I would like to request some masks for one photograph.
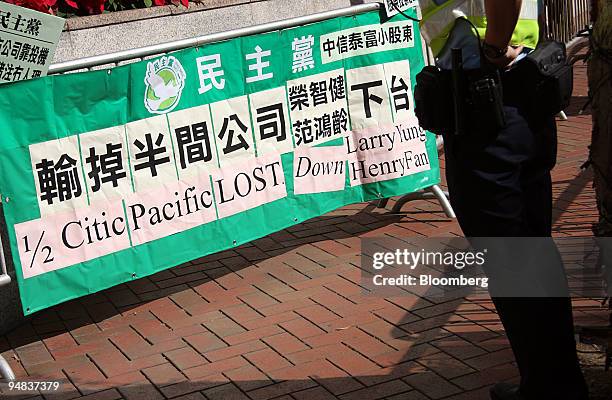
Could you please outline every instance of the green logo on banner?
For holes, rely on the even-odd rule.
[[[155,114],[164,114],[174,109],[179,102],[186,78],[186,74],[180,62],[173,56],[165,56],[160,59],[148,63],[145,79],[145,86],[146,84],[144,103],[148,111]]]

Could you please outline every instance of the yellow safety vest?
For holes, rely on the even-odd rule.
[[[422,16],[420,25],[422,34],[436,56],[440,53],[449,37],[457,18],[465,17],[475,25],[482,39],[484,39],[487,24],[484,0],[450,0],[438,6],[433,0],[419,0]],[[520,16],[511,40],[511,45],[522,45],[526,47],[535,48],[537,44],[539,32],[538,21],[538,0],[523,0]]]

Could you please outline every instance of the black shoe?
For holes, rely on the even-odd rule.
[[[490,394],[491,400],[524,400],[524,397],[520,393],[519,389],[519,385],[506,383],[499,383],[490,388]]]

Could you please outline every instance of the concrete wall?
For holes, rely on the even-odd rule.
[[[68,20],[53,60],[58,62],[130,49],[244,27],[361,4],[374,0],[202,0],[201,3],[191,5],[187,10],[173,6],[156,7],[149,9],[133,10],[94,16],[72,18]],[[10,274],[13,280],[11,285],[0,287],[0,335],[25,321],[21,308],[5,227],[1,231]]]
[[[134,10],[102,15],[68,19],[65,31],[62,35],[53,62],[64,61],[182,39],[306,15],[366,3],[374,0],[202,0],[202,3],[193,4],[187,9],[172,6],[156,7],[149,9]]]

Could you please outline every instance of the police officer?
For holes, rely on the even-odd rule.
[[[484,134],[470,134],[471,128],[480,128],[480,118],[474,115],[466,123],[466,133],[461,135],[445,134],[446,176],[452,205],[464,234],[468,237],[551,237],[552,192],[550,172],[556,162],[556,127],[553,115],[528,115],[519,102],[504,101],[505,127],[487,130]],[[571,303],[570,298],[492,298],[513,350],[521,377],[520,385],[497,384],[491,390],[492,400],[587,400],[588,394],[576,354]],[[420,0],[422,14],[421,29],[441,69],[451,69],[451,48],[462,48],[463,69],[497,68],[502,73],[524,53],[536,47],[538,40],[538,0]],[[522,88],[511,88],[520,101]]]

